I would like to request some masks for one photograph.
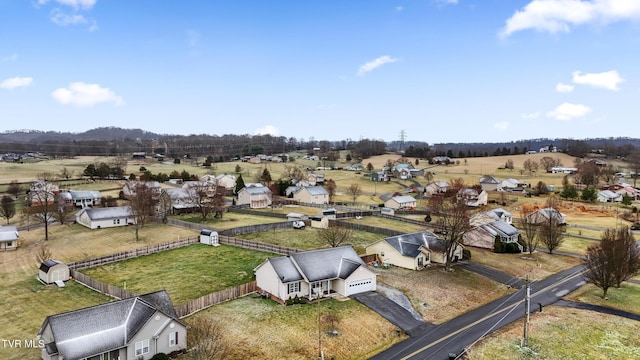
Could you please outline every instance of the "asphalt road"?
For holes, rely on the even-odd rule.
[[[449,358],[450,354],[460,355],[464,349],[476,342],[486,335],[506,325],[523,318],[524,314],[524,287],[515,293],[504,297],[435,327],[423,329],[406,340],[371,358],[375,360],[416,359],[444,360]],[[582,265],[580,265],[556,274],[537,282],[532,282],[530,286],[531,302],[531,311],[539,311],[540,305],[544,306],[552,304],[567,294],[577,289],[585,283],[581,275]]]

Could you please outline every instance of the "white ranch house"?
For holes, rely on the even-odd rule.
[[[97,208],[86,208],[79,211],[76,215],[76,222],[91,229],[97,229],[122,226],[126,226],[130,224],[135,224],[136,222],[135,216],[133,215],[129,206],[123,206],[119,207]]]

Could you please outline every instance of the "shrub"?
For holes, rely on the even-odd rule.
[[[497,235],[494,241],[494,253],[504,253],[505,251],[504,247],[504,243],[502,242],[498,236]]]
[[[162,353],[157,353],[150,359],[153,360],[170,360],[170,359],[169,355]]]
[[[465,248],[464,250],[463,248],[463,259],[465,259],[470,260],[471,258],[471,252],[470,250]]]

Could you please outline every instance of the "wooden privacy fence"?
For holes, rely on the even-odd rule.
[[[375,227],[361,224],[344,221],[338,220],[332,220],[337,224],[351,229],[356,230],[364,231],[379,234],[389,236],[394,236],[403,234],[406,232],[403,232],[391,229]]]
[[[182,239],[164,243],[152,245],[146,247],[124,252],[121,252],[103,256],[69,263],[68,266],[71,270],[79,270],[111,263],[114,262],[128,259],[176,248],[187,246],[199,242],[199,237],[191,237],[189,238]]]
[[[266,224],[262,224],[243,226],[238,227],[219,231],[219,233],[224,235],[231,236],[261,232],[279,229],[284,229],[292,227],[292,222],[286,221],[287,222],[270,223]]]
[[[234,287],[211,293],[183,304],[175,307],[175,310],[179,318],[183,318],[187,316],[217,304],[238,298],[257,291],[257,286],[255,281],[247,283]]]
[[[253,241],[221,235],[219,237],[219,243],[229,245],[250,249],[273,253],[277,254],[286,255],[293,253],[300,252],[301,250],[294,248]]]
[[[110,284],[104,283],[80,272],[76,270],[70,270],[70,275],[75,281],[79,282],[88,287],[102,293],[113,297],[119,299],[124,299],[137,296],[132,292],[127,290]]]

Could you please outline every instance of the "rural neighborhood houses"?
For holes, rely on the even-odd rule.
[[[46,318],[37,334],[38,339],[44,344],[41,350],[41,359],[46,360],[120,359],[125,360],[151,359],[155,354],[162,353],[166,354],[186,348],[187,328],[178,318],[168,295],[164,290],[152,293],[50,316]]]
[[[287,256],[269,258],[255,268],[254,271],[258,288],[273,299],[282,303],[289,299],[296,297],[304,297],[308,299],[338,295],[347,296],[363,292],[376,290],[376,274],[364,263],[351,246],[336,247],[293,253]]]
[[[474,214],[470,220],[471,229],[465,232],[463,236],[463,244],[466,246],[489,249],[493,249],[498,238],[503,244],[512,243],[518,243],[519,235],[519,230],[511,224],[512,219],[511,214],[502,209],[496,209]],[[522,247],[518,244],[518,248],[522,251]]]
[[[432,263],[437,263],[442,264],[446,263],[446,254],[444,246],[445,240],[440,238],[431,231],[426,230],[418,232],[404,234],[385,238],[371,244],[366,247],[366,254],[376,254],[382,259],[383,263],[388,263],[400,267],[412,270],[420,270],[428,266]],[[452,249],[454,261],[461,260],[463,256],[463,247],[459,245]]]
[[[531,213],[527,215],[527,221],[533,223],[537,224],[541,224],[549,221],[553,221],[559,224],[566,224],[566,215],[553,208],[546,208],[540,209]]]
[[[301,203],[314,204],[328,204],[329,200],[329,193],[325,188],[321,186],[299,187],[294,186],[290,187],[286,190],[288,196]]]
[[[61,192],[58,196],[67,204],[69,204],[79,208],[93,207],[101,205],[102,194],[98,191],[86,190],[68,190],[70,191]]]

